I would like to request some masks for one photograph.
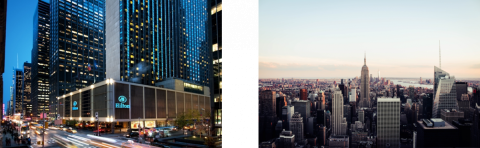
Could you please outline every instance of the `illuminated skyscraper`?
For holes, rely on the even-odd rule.
[[[50,77],[49,81],[50,87],[50,104],[56,104],[56,97],[76,90],[104,80],[105,78],[105,0],[51,0],[50,13],[50,48],[49,71]],[[50,117],[56,117],[56,106],[51,106],[50,111]]]
[[[360,95],[360,100],[358,106],[360,108],[364,107],[369,108],[371,104],[369,94],[370,94],[369,83],[370,81],[368,76],[369,72],[369,70],[366,64],[366,58],[365,56],[364,63],[364,64],[362,68],[361,74],[361,78]]]
[[[108,55],[107,68],[107,77],[117,80],[158,86],[163,85],[168,88],[167,84],[161,82],[179,80],[183,81],[182,86],[187,91],[199,93],[203,93],[204,87],[211,84],[212,76],[210,68],[212,46],[209,44],[208,29],[209,31],[208,22],[207,0],[201,0],[194,1],[184,0],[177,0],[173,1],[169,0],[146,1],[130,0],[113,0],[107,1],[107,16],[109,16],[106,21],[107,44],[106,49]]]
[[[33,32],[32,64],[32,110],[33,116],[40,116],[40,114],[45,108],[45,112],[49,111],[48,107],[49,105],[49,79],[50,39],[50,4],[42,0],[38,0],[37,7],[34,15]]]
[[[211,36],[212,48],[213,70],[213,98],[212,96],[214,104],[213,107],[214,128],[216,135],[221,135],[222,119],[222,107],[221,109],[222,103],[222,0],[210,0],[211,17],[210,22],[211,20]],[[283,77],[281,82],[285,82]]]
[[[441,114],[441,110],[446,109],[454,109],[459,110],[457,101],[457,97],[455,81],[455,77],[450,77],[449,73],[446,72],[439,68],[435,66],[434,69],[434,95],[433,106],[432,117],[435,118],[440,118]]]
[[[23,74],[23,78],[22,101],[22,107],[25,112],[24,116],[29,117],[33,116],[32,111],[32,100],[31,96],[32,88],[32,64],[30,63],[25,62],[23,67],[24,71]]]

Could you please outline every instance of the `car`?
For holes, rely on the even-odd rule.
[[[125,138],[130,138],[139,137],[139,133],[137,132],[132,132],[123,136],[127,137]]]
[[[98,130],[94,130],[93,132],[98,133],[98,132],[102,133],[105,132],[105,129],[99,129],[99,132]]]
[[[72,129],[67,129],[67,132],[75,134],[76,132],[77,134],[77,131]]]

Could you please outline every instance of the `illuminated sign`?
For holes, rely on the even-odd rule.
[[[134,129],[138,129],[139,127],[144,128],[142,127],[151,128],[155,128],[156,126],[155,121],[139,121],[141,122],[137,121],[131,121],[131,128]],[[145,122],[145,126],[144,127],[144,123],[142,122]]]
[[[119,96],[118,101],[121,103],[115,103],[115,107],[118,108],[130,108],[130,105],[124,105],[126,104],[123,104],[127,102],[127,98],[126,97],[122,95],[123,96]]]
[[[77,103],[77,101],[74,101],[73,104],[72,110],[78,110]]]

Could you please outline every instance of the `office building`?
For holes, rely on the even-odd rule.
[[[5,68],[5,48],[6,32],[7,4],[7,0],[0,0],[0,84],[0,93],[3,94],[3,75]],[[3,95],[1,97],[0,95],[0,100],[3,104],[4,100]],[[3,113],[0,117],[2,120],[3,118]]]
[[[448,110],[450,109],[443,109],[441,112],[441,119],[448,123],[452,124],[453,121],[458,121],[458,119],[463,118],[464,118],[464,112],[458,111],[454,109]]]
[[[76,91],[77,89],[84,88],[98,82],[105,80],[105,0],[90,1],[74,0],[69,1],[57,0],[51,0],[50,5],[50,51],[49,68],[50,104],[56,104],[56,97],[65,94]],[[55,106],[51,105],[50,110],[50,118],[56,118],[57,112]]]
[[[329,143],[329,148],[348,148],[349,146],[349,137],[345,135],[339,135],[337,136],[333,135],[335,136],[330,136],[328,143]]]
[[[262,148],[276,148],[275,139],[273,139],[271,140],[265,141],[261,143],[259,147]]]
[[[459,110],[463,112],[467,112],[470,108],[470,102],[469,95],[467,94],[461,94],[461,98],[458,100]]]
[[[32,60],[32,90],[31,94],[32,104],[32,108],[33,116],[39,117],[42,112],[49,113],[49,91],[50,87],[49,82],[50,42],[50,3],[46,1],[42,0],[38,0],[38,1],[34,16],[33,29],[33,44],[31,62]]]
[[[292,101],[292,105],[294,106],[294,112],[296,112],[300,113],[303,118],[303,123],[307,123],[306,119],[309,117],[310,117],[310,101],[308,100],[299,100],[297,101]],[[298,136],[297,137],[298,139]]]
[[[456,88],[456,94],[457,92],[456,97],[458,101],[460,101],[463,94],[467,94],[469,92],[467,91],[468,83],[466,82],[455,82]]]
[[[24,116],[27,117],[34,117],[33,115],[32,108],[33,110],[32,103],[31,95],[32,89],[32,64],[30,63],[25,62],[23,66],[23,70],[24,70],[23,74],[23,78],[22,101],[22,107],[25,113]]]
[[[473,123],[471,130],[471,146],[474,147],[480,147],[480,107],[477,103],[474,110],[472,123]]]
[[[295,135],[291,132],[293,131],[284,131],[286,130],[282,131],[279,137],[276,141],[276,146],[279,148],[295,148]]]
[[[308,93],[307,89],[300,89],[300,100],[307,100],[308,94]]]
[[[440,118],[441,114],[441,110],[446,109],[454,109],[458,110],[457,96],[456,89],[455,81],[455,77],[450,77],[449,73],[446,72],[439,68],[435,66],[434,73],[435,78],[434,87],[434,95],[433,106],[432,117],[436,118]]]
[[[282,109],[282,115],[281,117],[283,125],[283,129],[290,130],[289,127],[290,127],[289,124],[291,118],[294,112],[294,106],[290,105],[286,105],[288,106],[283,106]]]
[[[14,94],[12,100],[12,110],[13,114],[18,113],[20,113],[24,115],[23,103],[23,71],[20,69],[14,69],[13,72],[13,85],[14,91],[13,89]]]
[[[400,109],[401,103],[399,98],[378,98],[377,103],[377,129],[376,127],[377,133],[377,146],[381,148],[389,147],[394,148],[400,148]]]
[[[318,125],[318,129],[317,133],[318,143],[319,146],[325,146],[327,143],[326,144],[327,140],[327,127],[323,125]]]
[[[337,87],[335,91],[334,92],[334,96],[332,100],[333,101],[332,106],[333,109],[332,114],[332,134],[335,135],[346,135],[346,128],[342,127],[345,126],[342,124],[346,124],[346,120],[344,116],[344,115],[343,96],[341,90]]]
[[[364,63],[364,64],[362,68],[361,75],[360,95],[360,100],[358,104],[358,108],[369,108],[371,107],[370,98],[369,93],[370,95],[370,86],[369,81],[370,81],[368,76],[369,70],[366,64],[366,58],[365,56]]]
[[[325,110],[325,98],[326,100],[325,95],[323,91],[320,91],[318,96],[319,98],[319,106],[318,104],[319,108],[317,109]]]
[[[452,121],[452,125],[456,127],[458,130],[458,136],[459,142],[457,146],[460,147],[471,147],[471,132],[473,124],[471,120],[459,119],[461,120],[456,121]]]
[[[408,89],[409,93],[409,97],[412,101],[414,99],[415,95],[415,89],[413,85],[410,85]]]
[[[276,116],[276,92],[271,90],[265,90],[267,91],[262,91],[260,92],[259,101],[260,107],[261,105],[260,115],[269,116]]]
[[[276,105],[275,103],[276,110],[275,108],[276,112],[276,116],[280,118],[282,115],[282,107],[286,106],[287,102],[286,104],[286,96],[281,96],[276,98]]]
[[[221,109],[222,103],[222,46],[222,0],[211,0],[210,3],[211,12],[210,23],[212,27],[211,30],[212,57],[213,61],[212,63],[213,71],[213,99],[214,105],[213,112],[215,124],[214,126],[217,134],[221,133],[222,122],[222,107]],[[281,82],[284,82],[283,77]]]
[[[365,123],[365,111],[363,109],[359,109],[358,111],[357,109],[358,116],[358,120],[363,123]]]
[[[425,119],[417,121],[416,125],[417,125],[416,131],[417,133],[417,139],[415,140],[416,144],[415,147],[426,147],[424,148],[431,147],[457,147],[458,145],[458,129],[450,124],[438,118],[433,118],[431,119]]]
[[[304,120],[300,113],[296,112],[295,112],[290,121],[290,129],[295,136],[295,142],[300,143],[298,144],[303,144],[304,138],[304,124],[303,120]]]
[[[433,95],[432,93],[428,93],[426,94],[421,98],[423,98],[422,101],[423,99],[422,105],[423,115],[423,119],[428,119],[432,118],[433,104]]]
[[[274,133],[275,127],[274,123],[278,122],[276,115],[276,91],[267,90],[259,92],[259,110],[260,108],[259,115],[259,141],[264,141],[269,140],[275,137]]]

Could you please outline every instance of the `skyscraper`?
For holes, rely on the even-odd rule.
[[[377,101],[377,147],[382,148],[387,148],[385,147],[391,148],[400,147],[400,108],[401,102],[399,98],[379,98]]]
[[[68,1],[60,0],[51,0],[50,13],[51,17],[50,24],[50,47],[49,72],[50,76],[49,81],[50,87],[50,104],[56,104],[56,97],[90,85],[105,79],[105,0],[88,1],[80,0],[72,0]],[[56,117],[56,107],[51,105],[50,112],[50,117]]]
[[[33,29],[33,36],[32,61],[32,92],[31,96],[32,100],[32,112],[37,118],[44,109],[46,113],[50,110],[48,109],[49,103],[49,79],[50,39],[50,4],[42,0],[38,0],[38,1],[34,16]]]
[[[274,137],[274,132],[275,128],[274,127],[274,123],[277,123],[276,112],[276,91],[267,90],[259,92],[259,141],[264,141],[269,140]]]
[[[341,90],[337,87],[335,91],[334,92],[334,98],[331,100],[333,101],[332,106],[333,111],[332,112],[332,134],[335,135],[345,135],[346,133],[346,127],[343,127],[345,123],[346,119],[344,117],[344,113],[343,96]]]
[[[222,0],[211,0],[210,4],[211,10],[211,27],[212,25],[211,32],[212,51],[213,67],[213,97],[211,97],[215,103],[213,111],[213,117],[215,122],[214,125],[217,135],[221,134],[222,128],[221,130],[222,124],[221,120],[222,114],[222,83]],[[281,82],[285,82],[283,77]]]
[[[434,85],[434,96],[432,116],[434,118],[440,118],[441,114],[441,110],[446,109],[454,109],[458,110],[457,96],[456,89],[455,80],[454,76],[450,77],[449,73],[446,72],[439,68],[435,66],[434,69],[434,76],[435,80]]]
[[[23,94],[23,71],[20,69],[14,69],[13,72],[13,85],[14,91],[13,89],[14,94],[12,100],[12,106],[13,106],[12,110],[13,114],[18,113],[23,113],[23,104],[22,100]]]
[[[293,133],[294,136],[295,134],[295,142],[302,144],[303,144],[304,138],[304,129],[303,118],[300,113],[296,112],[295,112],[290,121],[290,129]]]
[[[107,11],[106,30],[108,43],[106,50],[109,58],[107,62],[113,64],[107,67],[107,77],[118,80],[157,86],[164,85],[164,87],[169,88],[168,84],[160,82],[179,80],[183,81],[182,87],[185,87],[185,91],[196,92],[204,91],[204,86],[209,86],[211,78],[210,70],[211,54],[211,47],[209,44],[208,29],[208,23],[207,0],[192,1],[184,0],[172,1],[168,0],[148,1],[122,0],[123,1],[107,1]]]
[[[32,87],[32,64],[30,63],[25,62],[23,67],[24,71],[23,74],[23,78],[22,101],[22,107],[25,112],[24,116],[28,117],[32,117],[33,116],[32,111],[32,101],[31,97]]]
[[[369,94],[370,94],[369,81],[370,81],[368,76],[369,72],[369,70],[366,64],[366,58],[365,56],[364,63],[364,64],[362,68],[361,75],[361,83],[360,90],[361,92],[360,97],[361,95],[360,100],[358,106],[360,108],[364,107],[369,108],[371,104]]]
[[[468,83],[466,82],[455,82],[456,88],[457,97],[456,95],[457,100],[459,100],[460,101],[462,97],[463,94],[467,94],[468,93],[467,91]]]
[[[308,94],[308,93],[307,89],[300,89],[300,100],[307,100]]]

